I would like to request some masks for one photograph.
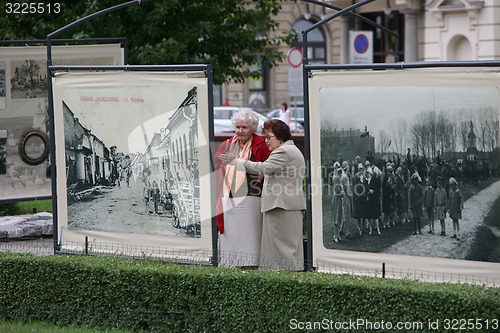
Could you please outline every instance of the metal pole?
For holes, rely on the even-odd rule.
[[[59,237],[58,233],[57,198],[57,180],[56,175],[57,171],[55,162],[56,160],[55,129],[54,108],[52,95],[53,93],[52,80],[51,75],[48,75],[47,80],[48,102],[48,110],[50,123],[49,128],[50,145],[51,147],[50,151],[51,171],[50,169],[51,178],[52,200],[54,240],[54,249],[60,248],[57,240]],[[52,39],[54,37],[70,28],[93,18],[112,11],[127,7],[136,3],[140,4],[143,1],[148,1],[146,0],[135,0],[114,6],[84,17],[65,26],[47,35],[46,46],[47,44],[47,75],[52,73],[50,69],[52,65]]]
[[[345,8],[313,25],[304,31],[302,31],[303,41],[302,47],[303,57],[303,85],[304,107],[304,125],[305,129],[304,138],[304,144],[306,167],[307,172],[306,177],[306,210],[309,214],[306,214],[307,224],[307,253],[304,255],[308,255],[307,266],[305,270],[309,271],[313,269],[312,255],[313,251],[312,240],[313,236],[312,229],[312,218],[310,213],[312,212],[311,181],[311,176],[310,171],[311,167],[310,162],[311,157],[310,146],[310,137],[309,133],[310,129],[309,106],[308,79],[308,63],[307,40],[307,34],[321,25],[345,13],[349,13],[354,9],[374,1],[375,0],[365,0],[361,2]],[[323,5],[325,4],[317,2],[314,4],[319,4]],[[311,2],[311,0],[306,1]]]
[[[354,12],[346,12],[352,19],[356,18],[361,20],[395,37],[395,63],[399,62],[400,38],[398,34],[391,30],[365,17]],[[342,8],[329,4],[316,0],[303,0],[303,1],[314,4],[331,9],[339,11],[343,10]],[[353,28],[353,24],[351,24],[351,28]],[[355,4],[354,0],[352,4]]]

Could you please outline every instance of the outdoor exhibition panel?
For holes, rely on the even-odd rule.
[[[475,261],[466,259],[478,228],[491,228],[483,224],[491,206],[500,193],[500,184],[491,173],[499,166],[498,150],[500,89],[500,69],[493,67],[472,66],[468,67],[442,67],[393,70],[354,70],[312,71],[309,80],[310,125],[311,141],[312,260],[318,270],[336,267],[346,272],[379,274],[383,266],[397,275],[420,278],[453,280],[457,277],[468,276],[467,280],[490,282],[500,279],[500,263]],[[414,158],[426,158],[429,162],[422,173],[422,187],[427,176],[435,181],[435,168],[449,167],[447,175],[459,178],[460,187],[465,187],[474,175],[458,172],[471,163],[491,171],[481,178],[492,183],[465,201],[461,219],[459,240],[450,237],[453,233],[452,221],[447,213],[445,221],[447,236],[439,236],[440,220],[435,220],[436,234],[429,234],[427,224],[421,228],[423,235],[413,235],[413,222],[396,225],[383,230],[379,236],[375,227],[371,235],[364,229],[361,237],[356,222],[349,226],[354,239],[336,243],[333,238],[332,205],[333,188],[327,184],[332,161],[348,161],[351,170],[358,167],[352,163],[359,155],[363,164],[370,153],[382,161],[381,170],[385,169],[387,162],[403,163]],[[408,228],[406,236],[388,237],[398,232],[398,228]],[[353,197],[361,189],[353,186]],[[388,239],[398,239],[391,244],[384,244]]]
[[[114,244],[114,252],[135,256],[149,255],[190,259],[210,262],[212,250],[210,162],[209,149],[209,85],[206,70],[170,71],[166,70],[124,71],[111,69],[102,72],[74,71],[55,73],[53,80],[53,96],[55,130],[57,195],[57,242],[62,252],[80,248],[87,238],[94,252],[109,252],[108,244]]]
[[[51,197],[50,163],[49,152],[49,131],[47,75],[47,50],[42,41],[37,46],[33,46],[29,40],[21,46],[0,46],[0,201],[14,201],[47,198]],[[103,44],[54,46],[54,56],[53,63],[59,65],[122,65],[124,61],[124,50],[121,44]]]

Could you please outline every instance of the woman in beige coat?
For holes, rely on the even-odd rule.
[[[271,153],[268,159],[263,162],[254,162],[247,160],[238,159],[231,161],[235,156],[220,156],[235,165],[240,169],[252,174],[264,175],[264,181],[261,199],[261,209],[263,216],[260,268],[267,269],[283,269],[299,271],[303,270],[303,244],[302,240],[303,220],[303,210],[307,207],[303,190],[303,181],[305,174],[305,161],[303,155],[293,142],[289,127],[282,120],[272,119],[264,123],[263,130],[266,143]]]

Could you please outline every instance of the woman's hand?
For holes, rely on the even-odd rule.
[[[234,164],[235,162],[235,160],[236,156],[229,154],[224,153],[219,155],[219,159],[226,164]],[[233,161],[234,163],[232,163]]]

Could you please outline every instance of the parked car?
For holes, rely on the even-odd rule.
[[[253,113],[257,116],[259,120],[259,124],[256,132],[261,134],[263,123],[271,118],[259,113],[252,109],[247,107],[229,106],[218,106],[214,108],[214,133],[227,133],[234,132],[234,127],[231,120],[232,116],[236,113],[242,111],[249,111]],[[299,123],[292,122],[291,125],[292,132],[304,133],[304,127]]]
[[[304,107],[302,106],[293,106],[289,108],[289,109],[291,113],[291,120],[301,124],[303,127],[304,123]],[[280,118],[280,114],[281,110],[279,107],[279,109],[275,109],[269,112],[267,115],[270,118]]]

